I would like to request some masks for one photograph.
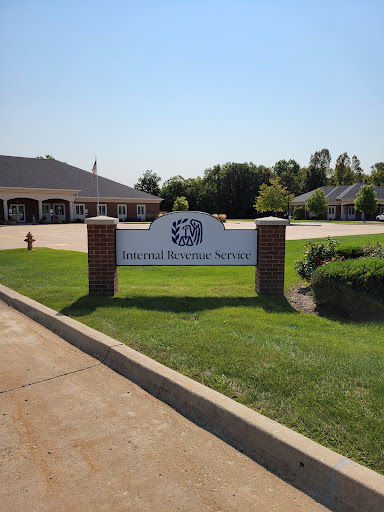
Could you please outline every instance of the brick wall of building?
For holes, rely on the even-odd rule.
[[[107,205],[107,216],[118,218],[118,205],[122,204],[127,206],[127,220],[137,220],[137,205],[146,205],[146,212],[147,220],[153,220],[159,215],[160,211],[160,203],[147,203],[143,202],[131,203],[127,203],[123,200],[120,202],[106,202],[101,199],[100,204]],[[97,216],[97,202],[86,202],[82,203],[80,199],[74,204],[85,204],[85,207],[88,211],[88,216],[89,218]]]

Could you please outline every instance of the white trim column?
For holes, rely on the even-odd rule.
[[[38,220],[40,220],[41,219],[43,215],[42,210],[42,201],[39,200],[38,203]]]
[[[5,198],[3,201],[3,205],[4,219],[7,220],[8,220],[8,202]]]
[[[74,218],[74,201],[69,201],[69,216],[70,220],[73,220]]]

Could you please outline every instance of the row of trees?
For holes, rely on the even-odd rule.
[[[174,176],[166,181],[160,187],[161,177],[152,171],[148,169],[133,187],[161,197],[165,200],[161,204],[161,210],[171,211],[177,197],[186,197],[190,210],[205,211],[209,213],[224,213],[233,218],[252,218],[255,213],[255,198],[259,193],[261,185],[270,185],[270,180],[278,178],[278,183],[288,191],[293,197],[325,185],[349,185],[355,183],[371,183],[375,185],[384,185],[384,162],[376,163],[373,167],[370,175],[365,174],[361,167],[359,159],[354,155],[351,160],[346,152],[337,158],[334,169],[330,168],[331,156],[327,149],[322,149],[311,156],[308,167],[303,168],[294,160],[280,160],[272,168],[252,163],[227,163],[223,165],[217,165],[204,171],[203,177],[191,178],[186,179],[180,175]]]

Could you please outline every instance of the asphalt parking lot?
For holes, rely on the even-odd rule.
[[[52,225],[32,225],[0,226],[0,250],[27,247],[25,240],[27,233],[31,232],[35,240],[34,247],[46,247],[56,249],[87,252],[87,239],[86,224],[54,224]],[[331,236],[337,236],[384,233],[384,223],[376,222],[363,224],[357,223],[342,224],[315,222],[311,223],[293,223],[287,227],[286,240],[310,239]],[[254,222],[228,221],[225,225],[225,229],[254,229]],[[149,223],[118,224],[118,229],[149,229]]]

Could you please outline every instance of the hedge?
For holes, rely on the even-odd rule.
[[[316,269],[312,276],[311,287],[314,300],[319,309],[350,317],[367,318],[384,321],[384,260],[375,258],[365,258],[361,259],[352,259],[344,261],[334,261]]]
[[[362,246],[356,245],[342,248],[344,247],[338,247],[336,250],[336,255],[339,257],[343,257],[347,259],[359,258],[364,256],[364,252]]]

